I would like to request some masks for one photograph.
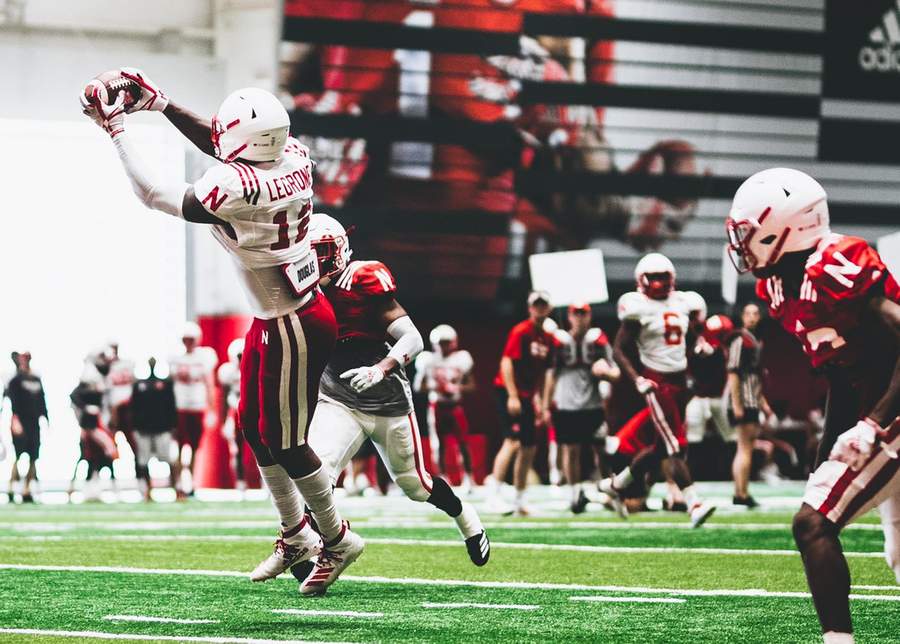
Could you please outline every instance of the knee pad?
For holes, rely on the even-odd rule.
[[[409,499],[419,502],[423,502],[427,501],[431,494],[424,486],[416,471],[412,471],[398,475],[395,480],[398,485]]]

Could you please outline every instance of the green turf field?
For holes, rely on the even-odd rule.
[[[801,489],[794,484],[770,493],[762,511],[750,512],[723,507],[705,528],[689,530],[686,515],[654,512],[622,522],[601,509],[573,518],[552,489],[534,491],[536,516],[521,520],[485,515],[494,546],[491,562],[480,570],[470,564],[454,527],[434,509],[394,497],[340,500],[343,511],[369,543],[364,554],[324,598],[301,598],[291,576],[264,584],[251,584],[246,573],[269,552],[276,522],[268,501],[13,506],[0,505],[0,641],[189,641],[214,642],[310,641],[333,642],[519,642],[527,641],[622,642],[821,642],[802,571],[790,537],[791,497]],[[881,555],[883,540],[876,515],[845,531],[844,542],[853,575],[853,612],[859,642],[897,642],[900,629],[900,589]],[[727,497],[727,486],[706,485],[706,492]]]

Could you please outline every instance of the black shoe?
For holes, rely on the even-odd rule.
[[[687,512],[687,506],[685,502],[672,502],[668,499],[663,500],[663,508],[665,511],[676,512]]]
[[[23,495],[22,496],[22,503],[34,503],[34,499],[32,495],[30,494],[25,494]]]
[[[570,504],[570,509],[572,513],[577,515],[585,512],[587,506],[589,502],[583,490],[581,490],[576,500]]]
[[[758,507],[759,503],[751,496],[743,497],[734,496],[732,501],[733,505],[742,505],[752,509]]]
[[[466,549],[473,564],[477,566],[483,566],[488,562],[490,555],[490,542],[485,532],[483,531],[465,540]]]

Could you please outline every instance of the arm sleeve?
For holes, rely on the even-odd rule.
[[[127,132],[123,131],[114,137],[113,141],[124,169],[131,183],[134,193],[145,206],[182,219],[182,207],[184,196],[189,186],[186,182],[174,182],[168,186],[152,175],[135,149]]]
[[[393,321],[387,328],[387,333],[396,340],[387,355],[396,360],[401,366],[405,366],[423,350],[424,346],[422,337],[409,316],[403,316]]]
[[[741,358],[741,354],[743,346],[743,338],[738,334],[731,342],[729,346],[728,353],[727,370],[731,373],[736,373],[739,369]]]
[[[517,360],[521,359],[521,346],[520,335],[517,328],[513,328],[508,337],[502,355],[504,357],[510,358],[512,360]]]

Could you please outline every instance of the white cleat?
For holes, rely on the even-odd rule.
[[[706,502],[705,502],[694,505],[690,512],[691,524],[693,528],[699,528],[715,511],[716,507]]]
[[[323,550],[322,538],[305,521],[290,531],[283,531],[276,541],[273,553],[258,565],[249,576],[252,582],[262,582],[276,577],[295,565],[313,558]]]
[[[343,571],[361,555],[365,546],[363,539],[349,529],[349,524],[344,520],[341,534],[331,543],[335,545],[325,545],[310,573],[300,585],[299,592],[307,596],[317,596],[325,594],[329,586],[335,582]]]
[[[621,519],[628,519],[628,511],[620,492],[614,487],[612,478],[604,478],[598,484],[598,491],[607,496],[612,507],[615,512]]]

